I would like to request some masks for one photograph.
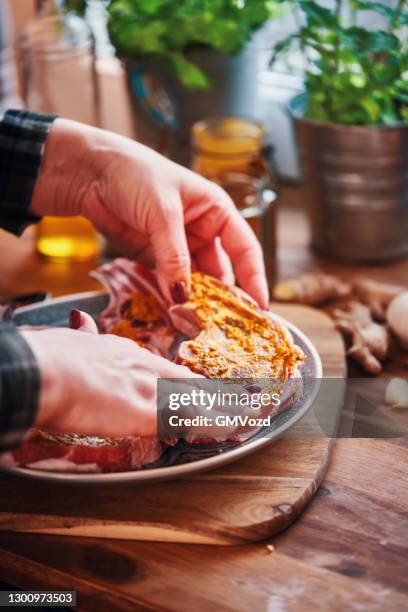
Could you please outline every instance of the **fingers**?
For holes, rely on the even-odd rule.
[[[159,378],[170,378],[174,379],[191,378],[206,378],[194,372],[187,367],[182,365],[176,364],[161,356],[151,353],[146,349],[142,349],[138,347],[138,351],[143,351],[149,353],[143,361],[143,366],[150,371],[156,372]]]
[[[269,293],[265,272],[262,249],[251,229],[245,220],[237,213],[229,215],[221,231],[221,242],[226,252],[229,256],[232,262],[237,280],[241,287],[258,302],[261,308],[268,309]]]
[[[149,226],[152,249],[156,265],[157,279],[163,294],[170,303],[182,303],[186,301],[190,287],[191,262],[185,233],[183,212],[180,200],[173,193],[173,201],[159,207],[150,221]]]
[[[169,361],[160,357],[156,358],[161,359],[166,363],[161,364],[159,372],[161,378],[173,378],[177,379],[182,378],[194,378],[192,379],[201,378],[205,379],[205,377],[191,370],[185,366],[176,364]]]
[[[237,280],[241,287],[255,299],[263,309],[268,307],[268,290],[261,246],[251,228],[238,211],[230,197],[217,185],[208,181],[195,181],[195,190],[187,192],[186,197],[190,198],[187,204],[186,217],[187,231],[198,244],[204,238],[207,242],[219,236],[223,248],[231,260]]]
[[[79,310],[73,309],[70,313],[69,321],[71,329],[76,329],[76,330],[88,333],[97,334],[99,333],[97,326],[94,320],[90,315],[85,312]]]
[[[234,274],[230,259],[222,247],[219,238],[217,238],[208,244],[195,252],[194,254],[194,258],[196,269],[213,276],[217,278],[224,283],[228,285],[234,284]]]
[[[111,354],[116,354],[120,346],[121,363],[121,367],[125,367],[126,371],[141,371],[150,373],[154,372],[158,377],[167,378],[204,378],[204,377],[190,370],[188,367],[176,364],[161,356],[141,347],[132,340],[112,334],[103,334],[102,339],[111,350],[107,351]]]

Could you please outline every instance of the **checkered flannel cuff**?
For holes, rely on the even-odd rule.
[[[0,122],[0,226],[13,233],[18,234],[29,224],[37,221],[41,218],[31,214],[29,209],[41,163],[44,146],[50,127],[56,116],[52,115],[46,115],[18,110],[7,110]]]
[[[15,326],[10,323],[0,322],[0,452],[8,449],[19,444],[27,430],[33,426],[38,404],[40,389],[40,375],[35,358],[29,346]]]

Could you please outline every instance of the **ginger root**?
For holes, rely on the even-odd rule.
[[[363,279],[353,282],[353,292],[357,299],[365,304],[369,307],[374,318],[379,321],[385,321],[387,309],[392,300],[398,295],[405,291],[404,287],[391,285],[368,279]]]
[[[300,303],[312,306],[317,306],[329,301],[346,297],[351,293],[351,286],[332,275],[319,272],[304,274],[297,278],[280,282],[275,286],[273,294],[274,298],[279,301]]]
[[[368,372],[377,376],[382,370],[382,363],[386,358],[391,336],[385,325],[386,321],[399,340],[403,348],[408,348],[408,293],[404,287],[383,283],[365,278],[348,283],[332,275],[319,272],[304,274],[297,278],[281,282],[276,285],[273,294],[275,299],[279,301],[300,303],[312,306],[325,306],[325,309],[335,321],[337,328],[349,340],[350,346],[346,354],[357,361]],[[336,304],[329,304],[341,299],[345,307],[336,308]]]
[[[351,345],[346,354],[355,360],[370,374],[377,375],[382,371],[382,364],[386,358],[389,346],[389,334],[386,327],[374,321],[372,317],[370,308],[367,306],[355,301],[350,301],[344,309],[333,309],[332,315],[336,323],[337,328],[350,339]]]

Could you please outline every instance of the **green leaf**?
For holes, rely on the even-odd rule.
[[[400,119],[397,114],[393,111],[386,109],[388,110],[385,110],[380,113],[379,122],[386,125],[394,125],[400,121]]]
[[[62,7],[68,12],[73,12],[81,16],[85,15],[86,7],[87,3],[86,0],[64,0],[62,3]]]
[[[400,14],[397,20],[397,25],[408,25],[408,11],[405,11]]]
[[[405,104],[408,104],[408,93],[405,93],[401,91],[400,91],[396,93],[396,99]]]
[[[304,12],[310,23],[316,26],[332,27],[336,27],[337,23],[337,20],[334,12],[327,8],[322,6],[317,2],[313,0],[299,0],[299,6]]]
[[[350,84],[359,89],[360,89],[366,86],[367,82],[366,76],[363,74],[351,74],[349,81],[350,81]]]
[[[143,12],[149,15],[154,15],[167,4],[167,0],[138,0],[138,11]]]
[[[211,84],[208,78],[201,69],[190,62],[180,53],[173,52],[169,54],[170,60],[180,80],[187,88],[194,89],[208,89]]]
[[[391,20],[395,12],[394,8],[388,5],[379,2],[367,0],[353,0],[349,2],[355,9],[362,10],[367,10],[376,12],[386,17]]]
[[[292,34],[281,40],[275,45],[273,54],[269,62],[269,66],[273,66],[273,65],[279,57],[283,55],[289,51],[295,41],[299,40],[299,34],[295,33],[296,34]]]
[[[408,24],[408,11],[402,10],[400,14],[397,13],[397,4],[395,1],[393,6],[380,2],[368,0],[349,0],[351,6],[358,10],[366,10],[375,12],[385,17],[396,26]]]
[[[354,48],[356,52],[360,53],[389,51],[399,48],[400,44],[398,37],[391,33],[380,30],[372,31],[360,27],[354,26],[349,28],[345,32],[346,42]]]
[[[397,61],[393,61],[395,58],[388,58],[388,63],[375,63],[372,68],[372,75],[377,84],[381,84],[384,85],[392,83],[399,77],[400,69]]]
[[[370,122],[374,124],[377,123],[380,117],[381,111],[379,104],[372,99],[367,98],[361,100],[361,106],[366,112],[369,118]]]

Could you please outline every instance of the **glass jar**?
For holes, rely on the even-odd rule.
[[[93,39],[90,29],[83,20],[73,15],[62,16],[49,15],[35,18],[20,35],[18,43],[23,76],[25,105],[31,111],[59,114],[67,118],[94,125],[99,124],[98,92],[93,51]],[[100,241],[92,224],[83,217],[45,217],[37,226],[37,249],[42,255],[55,260],[76,261],[94,258],[100,253]]]
[[[193,158],[192,169],[223,187],[254,231],[262,246],[269,284],[274,284],[276,273],[276,205],[277,195],[274,188],[275,180],[271,170],[270,161],[265,154],[264,143],[265,132],[262,125],[254,121],[238,117],[210,118],[194,124],[192,131]]]

